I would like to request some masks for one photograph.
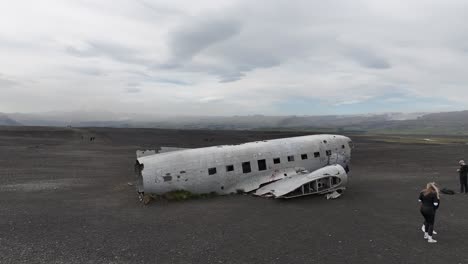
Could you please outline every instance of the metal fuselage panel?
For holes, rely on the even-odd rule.
[[[257,189],[260,185],[277,180],[293,174],[300,169],[311,171],[333,164],[341,164],[345,169],[349,166],[351,155],[350,139],[346,137],[337,135],[313,135],[297,137],[254,142],[237,145],[227,145],[185,150],[157,154],[138,158],[138,162],[144,165],[141,175],[143,190],[146,193],[162,194],[168,192],[178,190],[184,190],[194,193],[206,193],[215,192],[221,194],[226,194],[240,191],[247,192]],[[250,172],[244,172],[242,164],[250,161]],[[261,171],[259,160],[265,160],[265,168]],[[233,171],[228,171],[227,166],[233,165]],[[279,157],[280,161],[276,165],[273,161]],[[288,156],[293,156],[294,160],[288,161]],[[316,152],[320,153],[320,157],[314,157]],[[216,168],[215,174],[212,169]],[[211,168],[211,175],[208,173]]]

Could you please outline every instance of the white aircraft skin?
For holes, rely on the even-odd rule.
[[[251,142],[237,145],[226,145],[192,149],[177,150],[165,153],[151,154],[137,159],[138,192],[143,193],[163,194],[171,191],[182,190],[197,194],[212,193],[225,194],[256,191],[258,196],[273,196],[277,198],[290,198],[304,195],[326,193],[338,190],[344,190],[347,182],[347,174],[350,163],[352,143],[348,137],[337,135],[312,135],[306,136]]]

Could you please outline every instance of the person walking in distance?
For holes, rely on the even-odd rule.
[[[421,191],[419,197],[419,201],[421,204],[420,211],[424,218],[424,239],[427,239],[429,243],[436,243],[437,241],[432,237],[434,233],[434,228],[435,214],[440,204],[440,197],[439,190],[433,181],[427,184],[425,189]]]
[[[457,171],[459,172],[460,184],[460,193],[464,193],[467,194],[468,192],[468,184],[467,180],[468,176],[468,164],[467,166],[464,160],[460,160],[459,163],[460,167]]]

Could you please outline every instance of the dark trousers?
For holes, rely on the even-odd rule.
[[[429,236],[432,236],[433,234],[434,225],[435,217],[435,210],[434,208],[424,207],[425,206],[421,207],[421,214],[423,215],[424,219],[425,232],[429,234]]]
[[[459,192],[464,193],[462,192],[468,193],[468,187],[467,176],[465,175],[460,175],[460,181],[461,191]]]

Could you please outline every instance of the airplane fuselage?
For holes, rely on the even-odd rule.
[[[267,183],[273,182],[298,173],[300,171],[307,171],[311,172],[330,165],[339,164],[348,172],[351,156],[351,141],[348,137],[336,135],[313,135],[297,137],[259,141],[235,145],[226,145],[183,150],[157,154],[138,158],[137,160],[142,169],[139,174],[139,182],[138,186],[139,192],[161,194],[178,190],[184,190],[194,193],[206,193],[215,192],[221,194],[226,194],[238,192],[250,192]]]

